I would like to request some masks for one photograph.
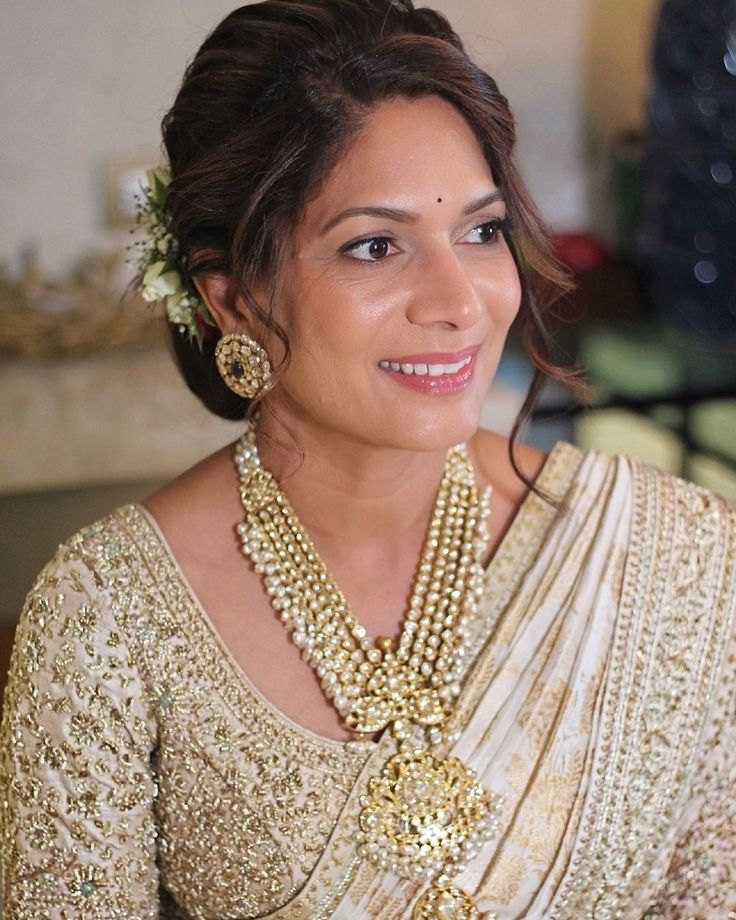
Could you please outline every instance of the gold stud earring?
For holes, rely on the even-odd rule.
[[[271,375],[271,368],[266,351],[254,340],[244,333],[226,334],[220,338],[215,349],[215,357],[218,370],[227,387],[241,397],[252,399],[262,390]]]

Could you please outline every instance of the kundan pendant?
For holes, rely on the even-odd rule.
[[[496,811],[500,803],[486,788],[473,770],[454,757],[438,755],[427,750],[399,751],[388,760],[379,774],[369,779],[367,795],[360,798],[362,810],[359,816],[361,838],[359,851],[374,864],[410,879],[430,879],[444,872],[452,872],[467,859],[476,855],[482,843],[497,833]]]

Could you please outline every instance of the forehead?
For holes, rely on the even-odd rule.
[[[306,220],[321,220],[333,209],[357,204],[388,203],[399,207],[403,204],[419,207],[424,199],[435,201],[440,197],[449,202],[455,199],[462,205],[495,187],[491,171],[473,131],[463,117],[450,103],[435,95],[416,99],[398,98],[382,103],[371,112],[345,154],[338,162],[318,195],[307,208]]]

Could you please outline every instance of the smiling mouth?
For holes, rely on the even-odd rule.
[[[401,363],[384,360],[379,362],[379,368],[410,376],[410,375],[437,377],[456,374],[468,365],[472,359],[472,354],[454,363]]]

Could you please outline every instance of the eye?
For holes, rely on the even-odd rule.
[[[508,218],[497,218],[480,224],[473,228],[465,237],[474,237],[470,242],[484,244],[490,244],[500,241],[509,224]]]
[[[377,237],[367,238],[350,243],[340,249],[341,252],[359,261],[372,262],[380,261],[389,255],[392,241],[389,237]]]

